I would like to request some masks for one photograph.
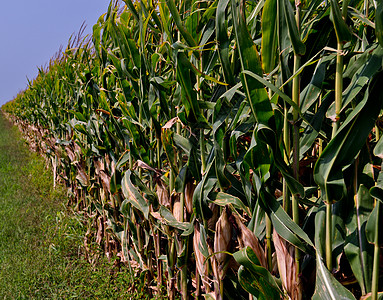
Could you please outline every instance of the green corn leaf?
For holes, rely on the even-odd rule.
[[[326,208],[325,204],[322,202],[316,210],[315,219],[315,232],[314,241],[317,253],[322,257],[324,257],[326,252]]]
[[[381,68],[381,64],[383,60],[383,50],[380,46],[372,52],[372,56],[359,68],[352,78],[351,82],[348,86],[343,93],[342,107],[342,111],[346,109],[349,104],[353,101],[358,93],[365,87],[378,72]]]
[[[214,195],[210,195],[212,202],[216,204],[217,205],[225,207],[227,205],[231,205],[236,208],[242,210],[247,213],[251,218],[252,214],[250,211],[249,207],[246,206],[239,198],[227,193],[221,192],[216,193],[212,194]]]
[[[317,110],[317,111],[310,121],[310,124],[307,124],[306,129],[305,127],[304,133],[300,139],[300,161],[304,157],[307,151],[311,148],[319,134],[326,116],[328,109],[333,102],[333,93],[330,92],[322,98],[321,104]]]
[[[244,17],[241,13],[236,0],[231,0],[232,5],[232,15],[235,34],[242,70],[247,70],[262,77],[263,72],[258,52],[247,28]],[[271,105],[268,95],[263,85],[256,79],[248,75],[243,73],[241,77],[242,85],[245,91],[245,93],[253,114],[259,124],[265,125],[266,127],[275,128],[273,111]]]
[[[371,188],[370,191],[371,196],[377,199],[382,202],[383,202],[383,171],[379,172],[378,178],[376,184],[376,185]],[[376,149],[379,144],[375,147],[374,151]],[[380,154],[382,154],[381,152]]]
[[[190,66],[190,63],[185,53],[183,52],[178,52],[177,59],[177,76],[181,85],[181,91],[183,96],[182,100],[188,119],[193,123],[197,122],[200,126],[208,126],[208,122],[201,112],[197,98],[197,94],[193,87],[193,76],[192,78],[193,71]]]
[[[334,277],[328,270],[324,264],[321,257],[317,251],[316,260],[316,277],[315,292],[312,298],[314,300],[356,300],[352,293],[338,282]]]
[[[266,0],[263,9],[261,22],[262,32],[261,50],[262,64],[263,69],[265,73],[270,73],[275,67],[277,56],[277,47],[278,43],[277,32],[277,11],[277,0]]]
[[[134,17],[138,22],[139,20],[139,15],[132,1],[130,0],[123,0],[126,4]]]
[[[70,110],[69,112],[73,114],[74,114],[77,119],[78,120],[83,122],[87,122],[87,120],[81,112]]]
[[[383,140],[382,135],[379,140],[375,146],[373,152],[374,155],[382,159],[383,159]]]
[[[343,18],[338,4],[336,0],[330,0],[331,9],[331,13],[332,19],[334,26],[338,42],[340,43],[344,43],[351,40],[351,33],[348,27]]]
[[[315,248],[312,242],[306,233],[295,223],[293,221],[289,215],[285,212],[281,206],[272,195],[265,191],[261,191],[261,200],[260,204],[261,206],[269,216],[275,229],[280,236],[287,241],[300,249],[305,252],[312,252],[312,248]]]
[[[229,1],[230,0],[224,0],[218,2],[216,13],[216,30],[218,45],[218,51],[223,71],[225,82],[232,86],[235,84],[234,77],[232,70],[232,66],[230,60],[230,51],[231,53],[230,41],[228,37],[227,21],[226,16],[226,11]]]
[[[170,28],[171,20],[170,13],[165,1],[160,1],[158,5],[162,26],[164,29],[166,34],[165,36],[170,40],[170,44],[173,44],[174,42],[172,38],[172,33],[171,35]]]
[[[301,104],[302,113],[304,113],[311,108],[313,104],[317,103],[317,100],[322,91],[323,82],[325,81],[326,77],[326,70],[328,65],[334,57],[331,56],[325,56],[320,59],[317,64],[309,84],[306,87],[301,93]]]
[[[159,212],[161,216],[169,226],[176,228],[180,230],[181,230],[188,235],[192,234],[194,230],[194,226],[192,223],[186,222],[180,222],[176,220],[176,219],[170,210],[163,206],[161,206],[159,210]]]
[[[143,213],[144,216],[147,220],[149,217],[150,208],[149,204],[136,187],[133,182],[137,180],[136,176],[130,171],[132,170],[128,170],[125,174],[122,180],[121,185],[123,194],[126,199],[125,201],[132,204],[133,206]]]
[[[213,130],[214,140],[215,164],[216,172],[218,181],[221,189],[224,189],[230,187],[230,183],[225,175],[226,162],[223,149],[225,141],[225,136],[226,126],[225,122],[228,118],[232,110],[232,106],[223,99],[221,97],[217,102],[214,109],[213,118]]]
[[[352,217],[346,225],[348,234],[346,238],[346,243],[344,249],[344,251],[350,263],[353,272],[362,290],[363,295],[371,291],[371,281],[374,247],[368,243],[368,241],[366,237],[365,228],[368,218],[373,208],[374,204],[373,198],[370,195],[368,190],[365,186],[361,185],[358,191],[356,205],[354,209],[351,213]]]
[[[383,47],[383,5],[382,1],[377,1],[377,5],[375,15],[375,33],[378,40],[380,46]]]
[[[184,26],[185,30],[189,33],[196,43],[200,40],[199,35],[200,37],[200,31],[203,26],[203,24],[199,22],[203,22],[202,17],[199,15],[203,12],[198,12],[194,11],[198,8],[198,2],[196,1],[192,1],[187,4],[183,6],[185,7],[181,9],[180,14],[184,14],[182,10],[185,10],[187,5],[191,11],[187,18],[184,18]]]
[[[260,142],[256,142],[254,135],[249,148],[245,154],[243,159],[256,173],[261,179],[262,183],[266,182],[270,175],[270,171],[272,164],[272,154],[270,150],[265,143]]]
[[[293,193],[304,195],[303,187],[296,181],[290,173],[281,156],[277,147],[274,115],[268,95],[262,83],[262,69],[258,53],[249,33],[246,26],[243,15],[239,13],[239,9],[236,4],[236,0],[232,0],[232,12],[237,44],[239,50],[241,65],[243,70],[241,75],[242,85],[244,87],[247,98],[253,114],[257,122],[257,138],[271,147],[273,151],[273,155],[279,169],[287,180],[290,187]]]
[[[173,138],[174,132],[170,130],[163,130],[161,135],[161,139],[163,147],[171,167],[171,168],[176,175],[176,177],[179,172],[179,171],[176,160],[177,159],[176,155],[177,155],[176,147],[175,147]]]
[[[383,212],[382,205],[382,204],[378,206],[376,204],[375,206],[368,218],[366,225],[365,231],[366,233],[366,237],[369,243],[374,244],[376,243],[375,236],[376,230],[376,226],[377,222],[382,222],[377,219],[378,213],[378,208],[380,208],[379,216],[380,215],[381,216]],[[382,230],[379,230],[378,235],[378,242],[380,246],[382,246],[383,240],[383,234]]]
[[[115,170],[119,170],[125,165],[129,162],[130,158],[130,154],[129,150],[125,150],[127,151],[123,152],[118,160],[115,168],[117,169]]]
[[[245,290],[259,299],[278,299],[281,297],[282,293],[274,278],[267,269],[261,266],[259,261],[255,253],[250,247],[246,247],[239,251],[234,253],[233,256],[234,258],[241,266],[238,272],[238,278],[240,283]]]
[[[326,147],[316,163],[314,170],[314,179],[320,187],[322,191],[322,196],[323,200],[332,203],[339,200],[344,196],[345,183],[343,178],[342,169],[350,164],[363,146],[367,137],[375,123],[375,121],[378,116],[383,98],[382,94],[379,91],[379,87],[383,82],[383,76],[379,73],[378,78],[374,79],[365,95],[364,100],[360,102],[350,114],[340,128],[335,136]]]
[[[287,26],[290,39],[295,54],[300,55],[304,55],[306,51],[306,47],[302,41],[300,36],[295,18],[293,9],[289,0],[282,0],[281,3],[283,6],[286,19]]]
[[[205,258],[209,257],[209,250],[207,242],[207,238],[208,238],[206,231],[203,225],[201,224],[199,225],[200,233],[200,240],[198,243],[198,247],[201,252]],[[195,226],[199,226],[197,222]]]
[[[188,32],[182,23],[181,18],[179,11],[176,6],[174,0],[166,0],[167,5],[173,19],[179,31],[186,41],[189,46],[194,48],[198,46],[192,35]]]
[[[193,197],[193,210],[196,216],[200,220],[207,220],[211,217],[212,213],[208,206],[208,196],[209,194],[217,184],[217,179],[215,173],[214,167],[215,163],[214,164],[215,159],[213,159],[208,165],[202,179],[198,184],[194,192]]]

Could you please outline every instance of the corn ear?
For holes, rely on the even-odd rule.
[[[265,251],[264,251],[259,242],[258,239],[252,231],[248,228],[244,224],[241,220],[237,215],[233,214],[238,230],[238,235],[237,239],[241,249],[245,248],[248,246],[252,248],[262,266],[267,269],[267,263]]]

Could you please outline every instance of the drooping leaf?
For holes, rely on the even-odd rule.
[[[177,221],[177,220],[171,212],[170,210],[163,206],[161,206],[159,210],[159,212],[162,217],[166,223],[167,224],[172,227],[176,228],[183,231],[182,236],[187,236],[193,233],[194,227],[195,226],[191,223],[187,222],[181,222]]]
[[[338,42],[343,43],[348,42],[351,38],[351,34],[349,29],[343,18],[337,1],[335,0],[330,0],[331,10],[332,19],[334,26]]]
[[[352,216],[346,225],[347,231],[346,243],[344,249],[346,255],[349,261],[354,274],[357,279],[362,290],[362,294],[365,294],[371,291],[371,279],[374,247],[368,243],[365,231],[366,225],[374,204],[373,199],[370,195],[368,190],[365,186],[361,185],[355,198],[355,207],[351,214]]]
[[[257,257],[253,251],[250,247],[246,247],[232,255],[235,259],[241,266],[238,272],[239,281],[243,288],[248,292],[255,296],[259,299],[279,299],[282,293],[277,284],[274,278],[267,269],[261,266]]]
[[[203,220],[207,220],[211,217],[212,213],[208,206],[208,195],[217,183],[217,179],[215,175],[214,164],[214,158],[208,165],[202,179],[198,184],[194,192],[193,197],[193,210],[197,218]]]
[[[348,87],[344,90],[343,94],[342,105],[342,110],[345,110],[351,101],[355,99],[356,95],[364,88],[366,84],[370,82],[381,68],[381,66],[383,55],[383,49],[380,47],[373,51],[371,56],[357,71],[352,78],[351,82]]]
[[[195,41],[190,32],[188,32],[182,23],[181,17],[174,1],[175,0],[166,0],[167,5],[171,13],[171,15],[175,22],[179,31],[186,41],[190,47],[196,47],[197,45],[196,41]]]
[[[162,132],[161,136],[161,140],[167,157],[172,170],[178,175],[179,171],[177,163],[177,153],[173,138],[174,134],[173,130],[164,129]]]
[[[229,194],[222,192],[218,192],[218,193],[212,196],[211,199],[215,204],[221,206],[225,207],[227,205],[231,205],[236,208],[239,209],[243,210],[245,212],[251,217],[251,213],[248,207],[244,205],[244,204],[239,198]]]
[[[377,3],[375,15],[375,33],[379,43],[382,48],[383,46],[383,4],[381,1],[377,1]]]
[[[312,248],[315,248],[312,242],[306,233],[295,223],[293,221],[289,215],[285,212],[280,204],[276,200],[273,196],[265,191],[261,191],[261,200],[260,204],[261,206],[269,216],[275,229],[280,236],[284,239],[289,242],[303,251],[308,252],[312,252]]]
[[[139,178],[129,169],[125,174],[122,180],[121,185],[122,190],[123,194],[126,199],[126,201],[132,204],[136,208],[143,213],[144,217],[148,220],[150,209],[150,202],[142,196],[139,189],[135,186],[138,184]]]
[[[350,164],[365,143],[367,137],[375,123],[375,120],[378,116],[383,98],[379,87],[383,82],[383,77],[381,73],[373,81],[366,92],[364,98],[349,115],[337,132],[335,136],[326,147],[316,163],[314,170],[314,179],[320,187],[322,192],[322,198],[329,203],[333,203],[341,199],[344,194],[345,184],[342,172],[343,168]]]
[[[375,244],[376,225],[378,221],[378,215],[380,215],[381,216],[383,212],[382,205],[378,206],[376,204],[374,208],[369,216],[366,226],[366,237],[370,244]],[[381,246],[383,242],[383,234],[382,230],[379,230],[378,235],[378,239],[380,247]],[[378,209],[380,209],[380,210],[378,214]]]
[[[316,277],[315,292],[312,298],[314,300],[356,300],[352,293],[337,281],[334,277],[328,270],[323,262],[321,257],[317,251],[316,260]]]
[[[283,6],[285,15],[286,17],[286,22],[288,27],[288,31],[292,46],[293,46],[294,52],[297,55],[304,55],[306,51],[306,47],[303,43],[300,36],[295,17],[293,9],[289,0],[282,0],[281,2]]]

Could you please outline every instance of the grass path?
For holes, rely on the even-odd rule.
[[[52,179],[50,171],[45,168],[43,159],[28,150],[20,138],[17,128],[11,126],[0,113],[0,299],[141,299],[145,298],[136,288],[134,297],[129,292],[132,288],[131,276],[126,272],[110,275],[111,264],[104,261],[95,266],[91,267],[79,254],[85,229],[76,218],[69,216],[63,204],[65,200],[65,193],[52,189]]]

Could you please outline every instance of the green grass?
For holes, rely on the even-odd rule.
[[[47,170],[43,159],[34,153],[30,152],[21,139],[17,128],[11,126],[1,114],[0,119],[0,299],[148,299],[148,294],[144,289],[139,276],[132,276],[125,268],[120,271],[113,269],[113,259],[109,262],[104,258],[100,258],[96,264],[90,265],[81,253],[86,228],[77,216],[66,209],[64,205],[67,201],[65,192],[59,188],[53,189],[51,172]]]

